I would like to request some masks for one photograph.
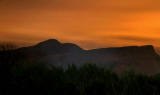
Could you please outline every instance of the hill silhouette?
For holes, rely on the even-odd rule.
[[[148,74],[159,73],[160,71],[159,69],[160,65],[160,56],[157,54],[152,45],[138,46],[119,47],[113,48],[104,48],[89,50],[85,50],[74,44],[70,43],[62,43],[58,41],[55,39],[49,39],[49,40],[41,42],[36,45],[30,47],[26,47],[18,49],[16,50],[18,51],[24,54],[25,54],[25,58],[30,61],[43,62],[44,62],[55,65],[59,65],[65,68],[70,64],[74,64],[77,66],[81,66],[87,63],[97,64],[95,65],[100,66],[107,68],[111,68],[118,72],[125,71],[123,70],[133,69],[139,72],[148,73]]]
[[[43,95],[160,95],[159,89],[160,87],[160,74],[156,74],[151,76],[147,76],[146,74],[137,73],[132,70],[118,74],[111,70],[106,69],[111,68],[116,71],[119,72],[126,69],[134,69],[140,72],[145,72],[148,74],[158,73],[159,63],[159,56],[155,52],[152,46],[143,46],[139,47],[135,46],[128,47],[112,48],[106,48],[90,50],[84,50],[74,44],[68,43],[61,43],[56,40],[48,40],[38,44],[34,46],[17,49],[12,45],[5,45],[1,46],[0,55],[0,75],[2,76],[0,79],[0,95],[9,95],[13,94],[18,95],[30,95],[34,94]],[[76,65],[71,65],[66,68],[57,67],[56,65],[65,67],[69,64],[74,64]],[[88,60],[91,64],[85,64]],[[45,64],[49,62],[51,64]]]

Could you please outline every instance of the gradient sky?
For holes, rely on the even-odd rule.
[[[160,46],[160,0],[0,0],[0,39],[3,43],[3,41],[19,43],[21,45],[29,45],[34,44],[41,41],[49,39],[54,38],[63,42],[68,42],[75,43],[82,47],[87,49],[103,47],[125,46],[134,45],[142,45],[151,44],[155,46]]]

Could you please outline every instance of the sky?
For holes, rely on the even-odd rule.
[[[86,49],[90,49],[108,47],[130,46],[133,45],[153,45],[159,47],[160,45],[160,0],[0,0],[0,42],[11,42],[16,43],[21,46],[32,45],[44,40],[51,39],[56,39],[64,43],[74,43]]]

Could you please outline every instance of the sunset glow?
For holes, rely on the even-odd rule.
[[[160,43],[160,0],[0,0],[0,35],[1,41],[12,42],[18,43],[22,45],[29,45],[34,44],[41,41],[54,38],[63,42],[69,42],[74,43],[82,47],[87,49],[105,47],[123,46],[136,45],[145,45],[149,44],[160,47],[159,41]]]

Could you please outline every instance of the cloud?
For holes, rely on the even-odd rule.
[[[29,9],[34,10],[34,9],[38,10],[38,9],[42,10],[42,9],[59,10],[87,10],[90,9],[88,10],[106,11],[104,10],[111,11],[128,11],[126,12],[132,11],[136,11],[155,10],[159,10],[160,8],[159,4],[160,2],[159,0],[1,0],[0,3],[0,8],[7,9],[14,9],[18,10]]]
[[[113,36],[110,38],[116,39],[122,41],[126,41],[130,43],[132,42],[133,43],[144,43],[142,44],[147,43],[147,44],[150,43],[155,44],[156,43],[157,45],[160,40],[160,38],[144,37],[138,36],[140,37],[136,36]]]
[[[40,41],[44,40],[48,38],[57,38],[64,41],[69,42],[75,42],[86,48],[109,46],[131,45],[129,43],[140,44],[145,43],[158,44],[159,39],[156,38],[160,37],[157,33],[153,33],[155,26],[158,27],[160,22],[159,17],[160,5],[160,0],[0,0],[0,25],[1,31],[0,29],[1,38],[3,35],[3,39],[11,39],[27,41]],[[2,29],[7,32],[7,34],[1,32]],[[153,34],[152,37],[149,36]]]

